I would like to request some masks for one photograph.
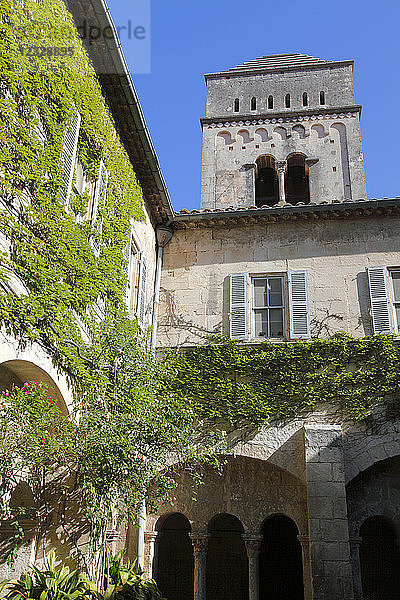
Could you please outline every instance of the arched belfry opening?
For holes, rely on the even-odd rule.
[[[214,517],[210,522],[208,528],[209,537],[208,541],[207,564],[207,585],[206,596],[207,600],[248,600],[249,596],[248,573],[248,560],[242,535],[244,531],[241,522],[235,516],[228,514],[221,514]]]
[[[279,198],[278,176],[275,159],[271,156],[267,155],[263,155],[257,159],[256,163],[255,180],[255,203],[257,207],[261,207],[265,205],[272,206],[278,202]]]
[[[163,596],[168,599],[193,600],[194,594],[194,587],[193,583],[194,569],[193,549],[189,535],[191,527],[187,518],[182,513],[175,513],[159,520],[156,528],[158,532],[156,540],[154,563],[154,577],[158,584]]]
[[[266,520],[261,532],[263,536],[259,560],[259,600],[304,600],[302,553],[301,546],[298,540],[298,529],[294,522],[284,515],[274,515]]]
[[[299,202],[306,203],[310,203],[309,178],[309,168],[305,160],[305,156],[301,154],[293,154],[287,158],[287,166],[285,180],[285,192],[286,202],[294,205]]]
[[[360,558],[361,574],[363,597],[369,600],[388,600],[392,598],[400,598],[400,554],[396,532],[392,523],[383,516],[375,516],[366,520],[361,527],[360,534],[362,540],[360,546]]]

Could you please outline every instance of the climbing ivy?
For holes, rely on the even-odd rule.
[[[400,416],[400,346],[397,339],[390,336],[378,336],[359,339],[340,333],[328,339],[277,344],[267,341],[259,345],[248,345],[224,338],[216,339],[209,345],[183,349],[178,354],[171,350],[167,351],[168,360],[175,365],[176,375],[169,385],[174,394],[186,397],[200,417],[212,420],[224,428],[259,427],[292,419],[324,408],[340,419],[377,425],[379,421]]]
[[[104,312],[127,316],[124,301],[125,274],[123,252],[128,240],[131,219],[143,220],[142,194],[127,154],[117,135],[94,71],[85,52],[72,19],[61,0],[26,0],[19,2],[4,0],[0,6],[0,197],[5,207],[0,214],[0,230],[11,243],[2,253],[0,276],[5,290],[11,281],[17,279],[21,294],[5,293],[0,296],[0,319],[7,332],[24,342],[33,341],[41,343],[59,365],[79,384],[91,375],[77,349],[90,345],[90,332],[98,316],[100,303]],[[103,222],[99,257],[95,256],[89,238],[99,236],[91,222],[82,218],[88,207],[89,195],[74,192],[70,200],[70,208],[67,212],[59,199],[61,180],[61,156],[65,131],[71,117],[77,109],[82,118],[77,157],[85,169],[88,178],[96,179],[101,159],[105,164],[109,175],[106,202],[98,209]],[[85,328],[89,331],[88,337],[81,333]]]

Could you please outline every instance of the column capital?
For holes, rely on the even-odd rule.
[[[201,554],[206,552],[209,535],[205,532],[193,532],[188,534],[192,542],[193,547],[194,551],[194,554]]]
[[[241,535],[244,541],[247,553],[249,558],[255,557],[258,555],[263,537],[262,535],[251,533],[245,533]]]
[[[286,171],[287,164],[286,160],[282,160],[284,161],[277,161],[276,164],[278,172],[283,173]]]
[[[156,531],[153,531],[149,532],[144,532],[144,539],[146,544],[154,543],[158,535],[158,532]]]

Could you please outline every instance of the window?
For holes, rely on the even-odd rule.
[[[239,99],[237,99],[239,98],[235,99],[234,104],[234,112],[239,112],[240,105],[239,103]]]
[[[320,93],[320,105],[325,105],[325,93],[326,92],[322,91]]]
[[[304,91],[302,98],[302,102],[304,107],[308,106],[308,94],[305,92]]]
[[[290,94],[286,94],[285,99],[285,106],[286,108],[290,108],[291,103],[290,100]]]
[[[283,277],[252,277],[252,337],[257,338],[263,337],[274,338],[279,338],[284,336],[284,302]]]
[[[106,201],[108,180],[108,173],[102,160],[99,169],[98,178],[96,182],[93,197],[89,209],[88,216],[96,233],[90,237],[90,242],[97,257],[100,253],[100,246],[102,231],[103,219],[99,211],[99,207],[103,207]]]
[[[273,97],[271,94],[268,98],[268,109],[273,109],[274,106]]]
[[[308,165],[305,161],[304,155],[300,154],[292,154],[287,160],[287,167],[285,177],[285,191],[286,201],[291,204],[294,205],[301,202],[306,204],[310,202]]]
[[[255,182],[255,203],[257,207],[268,206],[272,206],[279,201],[278,176],[275,160],[272,156],[264,155],[257,159],[256,163]]]
[[[287,274],[257,274],[239,273],[230,275],[229,294],[230,307],[229,312],[229,328],[230,338],[248,341],[258,341],[268,338],[308,339],[310,335],[307,271],[294,271]]]
[[[256,110],[256,103],[257,105],[256,99],[254,96],[251,100],[251,109],[252,111]]]
[[[132,234],[129,242],[125,249],[124,256],[124,261],[125,265],[124,270],[127,278],[125,298],[128,309],[131,315],[136,317],[140,326],[145,324],[146,311],[147,273],[147,263],[146,258],[143,252],[139,250]]]

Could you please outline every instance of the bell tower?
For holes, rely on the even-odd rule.
[[[353,76],[353,61],[328,61],[300,54],[264,56],[227,71],[206,75],[207,93],[206,117],[201,120],[203,131],[202,194],[201,209],[212,209],[258,207],[290,204],[327,203],[366,199],[366,192],[360,130],[361,106],[354,103]]]

